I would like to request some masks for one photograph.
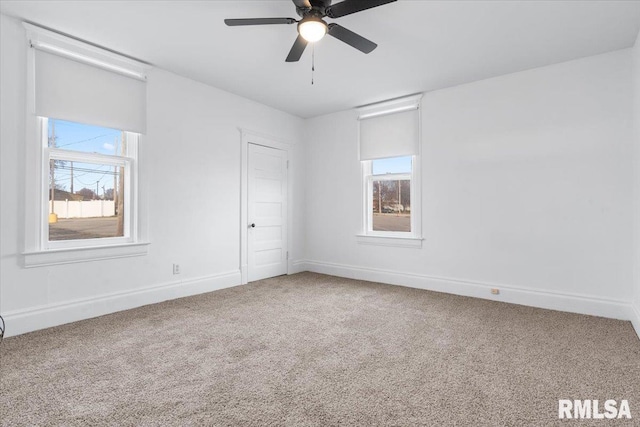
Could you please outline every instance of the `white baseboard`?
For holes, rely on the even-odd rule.
[[[301,260],[290,260],[289,263],[288,275],[300,273],[306,271],[307,271],[306,262],[307,261]]]
[[[583,295],[551,292],[528,288],[489,283],[477,282],[379,269],[305,260],[300,262],[300,268],[308,271],[353,279],[370,281],[460,295],[561,311],[605,317],[623,320],[632,320],[635,316],[635,322],[636,331],[640,331],[638,323],[640,319],[636,313],[634,317],[634,310],[631,304],[622,300],[606,299]],[[490,293],[491,288],[500,288],[500,295],[494,295]]]
[[[240,270],[225,273],[173,282],[128,291],[109,294],[57,304],[52,304],[9,312],[4,315],[6,326],[6,337],[18,335],[33,331],[99,316],[164,301],[213,291],[239,285],[241,281]]]
[[[633,305],[632,306],[632,317],[631,321],[636,332],[640,340],[640,301]]]
[[[605,317],[631,321],[640,339],[640,308],[620,300],[602,299],[581,295],[557,293],[499,284],[484,283],[406,273],[395,271],[305,260],[297,260],[290,263],[289,274],[308,271],[342,277],[405,286],[434,291],[543,308]],[[8,312],[4,316],[6,324],[6,337],[14,336],[33,331],[169,300],[241,285],[241,271],[234,271],[226,273],[174,282],[123,292],[103,295],[96,297]],[[496,295],[490,294],[490,288],[499,288],[502,294]]]

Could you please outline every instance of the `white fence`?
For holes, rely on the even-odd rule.
[[[58,216],[58,218],[77,218],[100,217],[104,217],[115,216],[115,204],[113,200],[74,201],[56,201],[54,203],[54,211]]]

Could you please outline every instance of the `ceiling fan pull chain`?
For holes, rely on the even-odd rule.
[[[315,62],[315,43],[312,43],[312,75],[311,84],[314,85],[314,80]]]

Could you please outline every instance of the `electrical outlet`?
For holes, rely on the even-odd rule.
[[[181,273],[180,265],[178,264],[173,264],[173,274],[176,275]]]
[[[491,290],[491,294],[496,295],[500,294],[500,290],[497,288],[492,288]]]

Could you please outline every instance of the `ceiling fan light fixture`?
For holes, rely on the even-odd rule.
[[[311,43],[316,42],[323,38],[326,34],[328,30],[327,24],[323,20],[319,18],[313,17],[307,17],[302,20],[298,25],[298,32],[306,41]]]

